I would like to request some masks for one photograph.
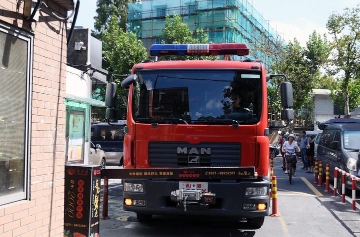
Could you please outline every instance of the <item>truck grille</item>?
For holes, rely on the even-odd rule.
[[[195,166],[224,167],[230,167],[239,166],[241,162],[241,143],[210,143],[190,144],[186,142],[149,142],[149,164],[153,167],[172,167]]]

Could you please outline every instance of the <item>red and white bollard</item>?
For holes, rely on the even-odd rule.
[[[351,176],[352,178],[352,210],[356,210],[356,178],[355,176]]]
[[[337,195],[337,189],[338,175],[338,168],[336,167],[334,171],[334,187],[333,192],[334,190],[334,195],[332,195],[336,197]]]
[[[342,179],[341,177],[342,183],[342,203],[345,203],[345,184],[346,176],[345,171],[342,171]]]

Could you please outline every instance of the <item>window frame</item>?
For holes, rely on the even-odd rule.
[[[7,35],[11,35],[26,42],[27,44],[26,80],[25,106],[25,113],[24,120],[25,118],[24,145],[24,172],[24,183],[22,191],[12,194],[0,197],[0,206],[3,205],[24,200],[30,200],[30,175],[31,147],[31,125],[32,121],[31,117],[32,113],[32,96],[33,70],[33,64],[34,42],[34,36],[31,34],[18,28],[0,22],[0,33],[3,33]]]

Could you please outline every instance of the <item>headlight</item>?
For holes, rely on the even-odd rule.
[[[248,187],[247,189],[246,187],[245,195],[248,196],[260,196],[267,195],[267,187]]]
[[[347,168],[351,171],[356,171],[357,163],[357,161],[356,160],[352,158],[348,158],[347,163]]]
[[[124,191],[127,192],[144,192],[143,185],[144,184],[134,183],[124,183]]]

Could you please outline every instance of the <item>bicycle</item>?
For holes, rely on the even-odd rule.
[[[296,158],[296,154],[294,153],[292,154],[286,153],[285,156],[287,164],[289,167],[288,173],[289,177],[289,181],[291,185],[292,183],[292,178],[294,171],[295,173],[295,167],[297,166],[295,166],[297,161]]]

